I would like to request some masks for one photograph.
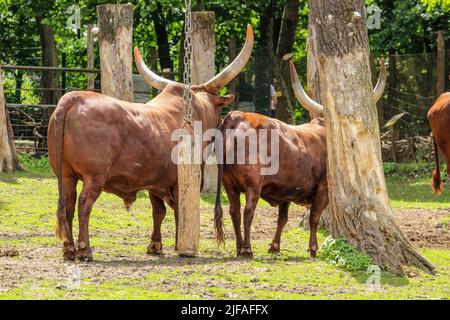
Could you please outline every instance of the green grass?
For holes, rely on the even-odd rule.
[[[450,251],[442,249],[420,249],[437,267],[439,273],[435,276],[413,269],[417,276],[410,278],[381,273],[381,288],[372,291],[366,284],[368,276],[365,272],[346,271],[322,259],[310,259],[307,253],[308,232],[296,226],[299,221],[291,221],[282,238],[282,254],[278,256],[268,255],[267,250],[275,226],[274,222],[268,235],[256,237],[262,222],[268,219],[276,220],[276,216],[255,216],[253,247],[255,258],[251,260],[235,259],[232,231],[229,217],[225,215],[225,225],[229,240],[224,247],[218,247],[211,236],[213,196],[202,197],[202,237],[199,257],[192,259],[179,258],[173,251],[174,239],[174,227],[173,214],[169,211],[163,224],[163,243],[166,254],[160,257],[147,256],[145,252],[152,224],[149,198],[141,192],[130,213],[126,212],[120,199],[110,194],[102,194],[92,210],[90,229],[95,262],[68,264],[62,261],[60,243],[54,236],[55,210],[57,199],[56,181],[43,163],[30,171],[0,176],[0,250],[17,250],[20,254],[15,257],[0,257],[0,299],[449,299]],[[449,191],[439,198],[431,194],[428,176],[421,175],[413,179],[393,173],[386,178],[393,207],[430,209],[449,208]],[[76,264],[81,273],[80,283],[73,287],[68,279],[68,269]],[[320,231],[318,243],[323,243],[326,235]],[[267,203],[261,201],[258,207],[268,207]],[[28,168],[35,166],[32,161]]]

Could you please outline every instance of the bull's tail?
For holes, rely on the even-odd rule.
[[[439,160],[439,150],[434,137],[433,138],[434,147],[435,159],[436,168],[433,172],[432,177],[432,186],[434,194],[439,195],[442,193],[443,185],[441,177],[440,167]]]
[[[54,114],[54,135],[56,155],[56,173],[58,181],[58,190],[59,194],[57,214],[56,236],[63,241],[69,239],[69,227],[67,219],[67,210],[63,187],[62,176],[63,147],[65,119],[67,113],[76,101],[77,97],[77,93],[69,93],[62,97],[59,102]]]
[[[223,174],[224,158],[223,151],[225,146],[219,145],[215,145],[218,172],[217,183],[216,195],[216,199],[214,213],[214,221],[216,240],[218,244],[225,244],[225,236],[223,228],[223,210],[221,204],[221,190]],[[221,147],[221,150],[217,149]]]
[[[223,227],[223,210],[221,204],[221,186],[223,171],[223,164],[222,164],[218,162],[218,177],[217,182],[216,199],[214,213],[215,213],[214,218],[214,224],[215,228],[216,240],[219,244],[223,244],[225,241],[225,237]]]

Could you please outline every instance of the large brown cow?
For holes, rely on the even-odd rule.
[[[142,60],[139,51],[135,48],[135,58],[139,73],[152,87],[162,91],[159,95],[146,104],[136,104],[118,100],[104,95],[92,92],[71,92],[62,97],[50,120],[48,132],[49,159],[53,170],[58,178],[59,198],[57,214],[57,236],[64,241],[63,247],[65,259],[92,260],[92,251],[90,247],[88,230],[89,216],[94,203],[102,191],[110,192],[122,198],[128,207],[135,200],[137,192],[148,189],[153,210],[153,231],[147,253],[161,253],[162,249],[160,228],[166,212],[165,201],[174,209],[176,223],[178,209],[177,166],[171,161],[171,152],[177,143],[171,140],[172,132],[185,126],[186,130],[192,132],[192,128],[184,121],[183,85],[160,77],[149,70]],[[219,96],[218,91],[239,74],[250,58],[253,45],[253,31],[249,24],[245,44],[239,55],[226,69],[204,84],[192,86],[193,121],[200,121],[205,129],[220,127],[221,122],[220,115],[221,107],[233,101],[233,96]],[[72,228],[76,199],[76,187],[78,180],[83,180],[83,187],[78,200],[79,234],[76,248],[73,238]]]
[[[439,158],[439,148],[446,159],[447,167],[447,182],[450,178],[450,125],[450,92],[445,93],[441,94],[434,104],[428,112],[428,118],[431,129],[432,130],[435,156],[436,168],[433,172],[432,177],[432,187],[435,194],[441,194],[443,186],[440,169]]]
[[[326,207],[328,203],[327,177],[326,162],[327,152],[323,112],[323,107],[309,98],[303,89],[295,69],[294,64],[290,62],[293,87],[295,95],[303,107],[316,116],[310,123],[294,126],[259,114],[234,111],[230,112],[224,120],[222,130],[224,135],[228,132],[240,131],[233,135],[244,140],[250,130],[260,131],[264,129],[276,131],[279,141],[278,153],[279,165],[278,173],[271,175],[261,175],[261,167],[268,167],[258,160],[256,164],[249,164],[248,157],[249,153],[246,149],[246,164],[226,163],[219,167],[219,177],[223,182],[230,204],[230,213],[236,237],[237,256],[253,257],[250,239],[251,225],[259,198],[266,200],[271,206],[278,206],[278,220],[276,232],[269,248],[270,253],[280,252],[281,233],[288,220],[288,209],[291,202],[310,207],[310,230],[309,251],[311,256],[315,256],[318,249],[316,233],[321,213]],[[219,241],[223,241],[222,211],[220,207],[220,196],[217,196],[215,214],[216,236]],[[377,102],[382,95],[386,80],[384,61],[382,61],[381,73],[377,84],[374,90],[373,100]],[[224,157],[230,152],[237,154],[237,144],[231,142],[234,138],[228,138],[225,143],[224,152]],[[241,211],[240,196],[241,192],[245,194],[246,201],[244,209],[244,239],[241,233]],[[272,144],[273,134],[268,137],[268,146]],[[244,148],[250,148],[248,142]],[[218,187],[218,195],[220,190],[220,180]]]

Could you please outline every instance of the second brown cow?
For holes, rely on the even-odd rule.
[[[230,132],[234,132],[234,138],[225,140],[223,158],[227,158],[227,153],[237,154],[239,145],[230,142],[234,139],[245,139],[249,132],[253,130],[259,132],[264,129],[268,132],[275,132],[278,139],[278,150],[272,150],[267,146],[268,152],[278,152],[278,172],[270,175],[261,175],[261,169],[268,166],[258,159],[256,163],[251,164],[249,160],[249,143],[245,144],[246,163],[237,164],[235,159],[223,161],[224,165],[219,165],[219,172],[218,195],[216,199],[215,221],[216,235],[219,242],[224,240],[224,236],[220,198],[220,183],[222,179],[230,204],[230,213],[235,233],[237,256],[249,257],[253,256],[251,244],[251,226],[258,200],[262,198],[273,206],[278,206],[278,217],[277,228],[269,249],[269,253],[276,253],[280,252],[281,233],[288,220],[288,210],[291,202],[310,207],[310,232],[309,249],[310,255],[314,257],[318,249],[316,233],[322,211],[328,206],[327,172],[326,165],[327,150],[323,112],[323,106],[315,102],[305,93],[300,82],[293,63],[291,61],[291,74],[294,92],[301,105],[315,116],[312,121],[306,124],[295,126],[259,114],[233,111],[226,116],[222,128],[222,134],[228,137]],[[382,61],[380,77],[375,89],[373,98],[376,102],[382,95],[386,80],[385,66]],[[241,232],[241,207],[240,196],[241,192],[245,194],[244,219],[244,236]],[[268,146],[272,145],[271,139],[276,138],[274,134],[268,134],[267,141]]]

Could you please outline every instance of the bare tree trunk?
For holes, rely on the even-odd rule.
[[[293,111],[292,88],[288,60],[283,60],[283,57],[288,54],[292,53],[293,49],[295,34],[298,18],[299,0],[287,0],[284,6],[283,15],[280,32],[279,34],[274,66],[274,73],[279,83],[282,94],[278,99],[277,118],[287,123],[294,123]]]
[[[168,34],[166,29],[165,18],[163,14],[163,9],[161,4],[158,0],[156,3],[156,10],[152,11],[150,14],[153,21],[154,26],[157,39],[158,50],[158,54],[160,65],[161,71],[165,69],[170,69],[173,73],[173,63],[170,56],[170,47],[168,39]],[[182,51],[183,46],[180,50]]]
[[[52,27],[44,24],[42,24],[42,17],[38,16],[34,19],[36,19],[37,27],[40,35],[40,39],[42,51],[42,65],[48,67],[58,67],[58,58],[55,41],[53,29]],[[58,72],[54,71],[47,71],[43,72],[41,80],[41,87],[47,89],[55,89],[53,90],[43,90],[42,93],[43,100],[43,104],[57,104],[61,96],[59,76]]]
[[[133,5],[129,4],[121,5],[103,5],[97,6],[97,10],[99,31],[99,39],[101,74],[102,93],[119,99],[132,102],[133,98],[132,63],[132,40],[133,18]]]
[[[0,68],[0,174],[4,171],[8,172],[12,172],[14,168],[13,161],[13,157],[9,142],[8,135],[7,119],[6,116],[7,112],[5,102],[3,89],[2,72]]]
[[[270,68],[273,61],[273,41],[272,37],[273,29],[273,12],[276,6],[274,0],[270,0],[263,10],[260,16],[259,36],[258,47],[254,49],[255,65],[255,81],[254,85],[255,89],[255,104],[256,112],[263,114],[267,114],[270,107],[270,86],[272,75],[272,68]]]
[[[403,264],[411,264],[432,273],[436,269],[433,264],[415,250],[409,241],[393,220],[383,172],[376,107],[372,99],[372,87],[369,60],[369,51],[364,0],[311,0],[309,3],[312,16],[311,20],[317,32],[317,45],[318,65],[322,102],[325,108],[325,117],[326,121],[328,178],[331,220],[331,234],[335,237],[345,237],[362,251],[370,255],[375,263],[387,271],[403,274]]]
[[[236,94],[237,90],[236,92],[237,79],[233,79],[228,85],[228,87],[230,94],[233,94],[235,98],[233,104],[233,110],[237,110],[239,103],[239,98]],[[234,36],[230,36],[229,41],[229,61],[233,61],[236,57],[236,39]]]

